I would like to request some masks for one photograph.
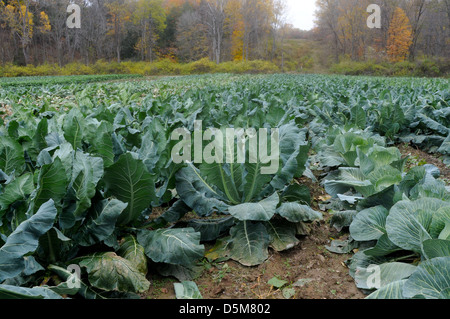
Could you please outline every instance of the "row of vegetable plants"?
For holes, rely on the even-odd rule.
[[[185,282],[192,278],[197,263],[205,257],[205,243],[216,242],[216,256],[233,259],[249,267],[267,261],[270,249],[284,251],[297,245],[307,223],[322,218],[322,214],[310,208],[310,191],[295,180],[303,175],[313,178],[312,168],[329,172],[323,181],[325,189],[333,198],[327,207],[335,211],[332,222],[335,227],[350,227],[351,239],[345,243],[333,242],[328,249],[339,253],[360,247],[349,265],[358,287],[373,292],[370,297],[446,297],[448,276],[443,272],[450,264],[448,251],[449,199],[448,188],[440,181],[435,166],[418,167],[406,173],[404,166],[405,160],[391,144],[396,141],[411,142],[431,152],[440,151],[447,162],[450,153],[448,128],[449,96],[444,80],[377,79],[324,76],[245,76],[217,75],[185,77],[148,82],[22,87],[0,91],[0,103],[11,107],[14,113],[5,117],[0,132],[0,295],[11,297],[59,298],[66,296],[90,298],[137,297],[149,288],[148,267]],[[174,163],[171,152],[178,142],[170,134],[181,127],[192,133],[197,120],[206,128],[263,128],[279,132],[280,166],[276,174],[260,174],[261,163]],[[380,268],[381,285],[366,286],[374,265]],[[419,283],[431,281],[439,282],[429,292]],[[428,281],[420,280],[434,269],[441,271],[443,276],[432,275]]]

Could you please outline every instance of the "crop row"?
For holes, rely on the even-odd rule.
[[[54,76],[50,77],[46,76],[39,76],[19,77],[9,78],[5,77],[0,79],[0,87],[27,86],[37,86],[62,84],[83,83],[88,83],[105,81],[118,80],[137,78],[143,77],[139,75],[125,74],[107,74],[105,75],[87,75],[65,76]]]
[[[440,152],[445,162],[449,161],[450,147],[448,81],[433,79],[395,79],[281,75],[265,76],[214,75],[164,79],[152,82],[72,84],[38,87],[16,86],[8,91],[0,89],[0,105],[9,111],[2,116],[5,125],[0,129],[0,295],[55,297],[77,294],[87,298],[129,297],[147,290],[150,284],[146,278],[149,266],[183,281],[192,278],[196,263],[205,256],[204,242],[216,242],[214,253],[205,258],[228,258],[249,266],[257,265],[268,259],[269,249],[284,251],[297,245],[307,223],[322,218],[322,214],[310,208],[310,190],[295,181],[304,174],[314,179],[311,168],[329,172],[322,182],[332,198],[326,207],[334,211],[332,223],[339,228],[350,227],[351,239],[346,243],[333,242],[328,249],[339,252],[360,248],[348,264],[359,288],[375,291],[370,297],[447,297],[448,275],[426,277],[437,270],[448,270],[450,264],[448,231],[450,196],[435,167],[425,166],[405,171],[405,160],[392,144],[399,141],[412,143],[431,152]],[[262,162],[229,162],[175,163],[172,151],[179,143],[171,134],[179,129],[192,133],[200,120],[203,127],[225,132],[230,128],[265,129],[270,136],[279,136],[279,170],[272,174],[261,174]],[[381,281],[369,286],[372,266],[379,266]],[[417,282],[438,282],[430,291]],[[249,159],[250,139],[247,135],[245,154]],[[59,280],[42,285],[43,280],[50,276]],[[80,277],[72,274],[72,268],[80,269]],[[238,149],[229,156],[235,160]]]

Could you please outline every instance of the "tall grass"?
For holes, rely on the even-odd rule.
[[[99,60],[95,64],[87,65],[79,63],[71,63],[61,67],[55,64],[45,64],[37,66],[32,65],[24,66],[19,66],[11,64],[0,66],[0,77],[44,76],[69,75],[117,74],[136,74],[145,76],[164,75],[183,75],[213,73],[234,73],[238,74],[249,73],[275,73],[280,71],[278,67],[273,63],[266,61],[257,60],[253,61],[242,61],[226,62],[219,64],[213,62],[206,58],[200,60],[183,64],[175,62],[169,59],[165,59],[155,62],[124,62],[120,63],[114,62],[107,62],[103,60]]]

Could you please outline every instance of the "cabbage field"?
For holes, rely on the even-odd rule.
[[[199,263],[231,260],[247,267],[255,267],[267,261],[272,252],[286,253],[301,244],[308,226],[324,218],[324,212],[331,215],[330,226],[348,234],[347,240],[331,240],[327,248],[331,254],[352,254],[346,263],[348,276],[367,298],[384,299],[450,299],[450,92],[448,79],[353,77],[322,75],[234,75],[219,74],[161,78],[156,80],[136,79],[132,81],[99,82],[107,79],[75,81],[12,81],[0,88],[0,298],[138,298],[151,288],[150,272],[180,279],[174,285],[177,298],[200,298],[201,292],[189,275]],[[411,161],[399,151],[399,146],[407,144],[433,156],[442,166]],[[328,194],[315,209],[312,205],[311,190],[300,180],[315,180]],[[222,155],[231,161],[218,161],[220,149],[207,149],[229,129],[235,129],[235,135],[225,135],[226,148]],[[275,137],[266,153],[254,145],[251,132],[259,132],[260,142]],[[204,136],[195,136],[200,122]],[[203,158],[193,160],[198,147]],[[174,160],[175,148],[183,160]],[[258,148],[258,158],[250,153]],[[274,172],[266,168],[276,163]]]

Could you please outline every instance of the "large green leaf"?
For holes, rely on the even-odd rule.
[[[403,288],[403,295],[408,298],[413,298],[417,296],[425,297],[427,299],[450,299],[450,257],[437,257],[423,262],[418,266],[416,271],[411,276],[405,284]]]
[[[36,287],[30,288],[14,286],[10,285],[0,284],[0,299],[18,299],[22,300],[25,299],[64,299],[60,295],[54,292],[50,289],[46,287]]]
[[[301,242],[296,238],[296,225],[287,221],[283,220],[274,220],[269,222],[265,223],[265,226],[269,235],[271,239],[270,243],[270,247],[278,251],[284,251],[293,248]]]
[[[370,158],[358,147],[357,150],[357,155],[359,162],[359,166],[363,174],[366,175],[370,174],[375,168],[376,167],[376,163]]]
[[[283,217],[289,221],[294,223],[301,222],[310,222],[316,220],[321,220],[323,217],[321,213],[312,209],[309,206],[300,204],[296,202],[285,202],[287,203],[282,203],[280,207],[276,211],[279,215]]]
[[[71,242],[71,239],[66,236],[56,227],[52,227],[50,230],[40,237],[39,242],[39,253],[38,255],[40,259],[49,262],[56,262],[61,259],[65,252],[63,248],[65,243]]]
[[[104,253],[95,253],[90,256],[82,257],[75,259],[81,267],[87,268],[89,283],[93,286],[100,289],[108,291],[133,292],[141,293],[146,291],[149,289],[150,283],[140,271],[136,269],[135,265],[131,261],[119,256],[113,252],[108,252]]]
[[[286,188],[281,195],[281,199],[284,203],[284,201],[291,202],[299,202],[302,204],[306,205],[310,205],[311,203],[311,196],[310,191],[308,187],[304,185],[294,184],[287,186]]]
[[[406,298],[403,296],[403,287],[405,283],[408,280],[405,279],[393,282],[392,282],[384,286],[367,296],[366,299],[391,299],[395,300],[404,299]]]
[[[189,281],[184,281],[180,283],[174,283],[174,287],[175,293],[177,299],[203,299],[201,294],[195,282]]]
[[[201,174],[200,171],[191,164],[179,170],[176,175],[176,188],[177,192],[183,201],[196,212],[199,216],[209,216],[216,210],[224,213],[227,209],[229,205],[225,203],[226,197],[222,195],[220,191],[215,188],[214,185],[209,184]]]
[[[34,189],[33,176],[30,172],[22,175],[5,186],[2,193],[0,197],[0,210],[4,210],[11,204],[18,200],[24,199],[27,195],[31,194]]]
[[[436,239],[431,239],[423,242],[423,250],[424,254],[427,259],[430,259],[438,257],[450,257],[450,240]]]
[[[367,144],[368,142],[365,138],[361,136],[361,135],[354,132],[346,132],[346,133],[338,135],[335,139],[333,145],[335,150],[339,152],[340,154],[344,154],[351,151],[356,151],[357,147],[358,146]]]
[[[258,197],[258,196],[264,188],[265,185],[271,181],[272,176],[268,174],[262,174],[261,169],[262,165],[259,161],[255,164],[249,163],[244,164],[246,174],[243,180],[244,196],[245,197],[244,201],[249,202],[254,199]]]
[[[268,248],[270,241],[270,237],[266,230],[265,226],[261,223],[254,223],[247,221],[242,221],[230,229],[231,241],[230,257],[233,259],[246,266],[253,266],[258,265],[265,261],[268,257]]]
[[[449,133],[450,129],[444,125],[434,120],[426,115],[422,113],[420,113],[416,115],[420,120],[423,123],[430,129],[440,133],[441,134],[447,136]]]
[[[72,146],[74,150],[76,150],[81,147],[83,134],[82,121],[78,118],[76,109],[72,109],[67,115],[64,120],[63,128],[64,132],[64,137]]]
[[[90,139],[90,144],[89,149],[91,153],[96,155],[102,158],[104,163],[104,167],[108,167],[114,163],[114,154],[112,138],[112,126],[109,122],[102,121]]]
[[[279,197],[276,192],[269,197],[264,199],[259,202],[255,203],[245,203],[238,205],[233,206],[229,206],[228,210],[231,215],[239,220],[244,221],[268,221],[274,216],[277,207],[279,203]]]
[[[413,265],[404,263],[394,262],[390,262],[379,265],[371,265],[366,268],[358,268],[355,277],[355,282],[358,288],[366,289],[381,288],[387,285],[409,277],[415,271],[417,267]]]
[[[138,270],[145,276],[147,273],[147,258],[145,254],[145,250],[143,246],[140,245],[135,237],[130,234],[123,239],[117,252],[118,255],[130,261],[135,267]]]
[[[310,147],[306,140],[305,133],[294,123],[290,123],[279,127],[279,149],[280,157],[279,166],[281,167],[270,183],[273,190],[281,190],[295,178],[300,178],[307,167],[305,165],[308,159],[308,154]]]
[[[3,282],[6,278],[11,278],[19,274],[25,267],[24,256],[35,251],[37,249],[39,242],[39,237],[46,233],[53,225],[57,212],[53,200],[50,200],[43,204],[42,204],[36,213],[28,219],[21,223],[8,237],[5,243],[0,249],[0,282]]]
[[[51,199],[54,201],[56,206],[58,207],[60,202],[66,193],[68,182],[66,176],[65,170],[59,157],[56,157],[53,163],[47,164],[42,166],[39,173],[37,186],[36,191],[33,197],[34,205],[34,212],[44,203]]]
[[[139,231],[137,238],[139,243],[144,247],[146,255],[155,262],[167,263],[176,265],[180,265],[188,267],[193,265],[198,259],[203,257],[204,253],[204,246],[200,244],[200,233],[196,232],[191,228],[184,228],[182,229],[160,229],[152,231],[145,230]]]
[[[122,213],[126,208],[128,204],[115,199],[111,198],[96,203],[91,209],[91,213],[83,225],[78,231],[76,235],[75,235],[80,245],[84,246],[88,246],[96,244],[108,238],[115,230],[117,220]]]
[[[158,118],[153,118],[147,127],[145,133],[143,133],[142,140],[141,148],[139,150],[139,158],[143,160],[143,162],[146,166],[149,172],[153,172],[157,169],[161,169],[159,168],[166,163],[160,163],[161,156],[168,147],[168,140],[166,136],[164,126]],[[163,160],[167,160],[164,157]]]
[[[387,209],[390,209],[398,199],[395,197],[401,195],[396,185],[391,186],[386,188],[381,191],[367,197],[359,201],[358,201],[357,205],[358,209],[363,209],[381,205]]]
[[[350,233],[352,237],[356,240],[361,241],[366,241],[375,240],[379,239],[382,235],[386,233],[385,226],[387,217],[389,213],[387,209],[382,206],[378,206],[370,208],[360,211],[354,218],[350,226]]]
[[[321,166],[326,167],[337,167],[345,163],[345,161],[341,154],[337,152],[333,149],[333,147],[326,145],[324,145],[319,151],[317,155],[318,161],[319,161]]]
[[[403,201],[399,202],[393,206],[386,220],[386,230],[390,240],[395,244],[403,249],[410,250],[421,253],[422,241],[432,238],[429,233],[431,226],[432,214],[437,211],[442,207],[449,206],[450,203],[437,199],[431,198],[423,198],[415,201]]]
[[[237,162],[237,152],[235,152],[232,163],[217,163],[216,159],[204,158],[204,162],[199,167],[202,175],[209,184],[212,185],[222,193],[225,197],[227,202],[234,204],[241,203],[244,199],[242,193],[237,190],[242,185],[243,171],[245,165]],[[268,182],[269,177],[256,173],[254,177],[264,181],[262,181],[263,185]],[[232,156],[232,154],[227,154],[224,156]],[[214,161],[213,164],[209,162]]]
[[[411,189],[423,181],[426,175],[425,167],[421,166],[416,166],[410,169],[407,173],[402,179],[403,180],[399,183],[399,187],[402,192],[409,196]]]
[[[377,168],[367,175],[368,178],[375,187],[375,191],[378,192],[392,185],[400,183],[402,179],[402,172],[399,170],[390,166],[382,166]]]
[[[72,172],[74,157],[74,152],[75,152],[71,144],[67,142],[61,142],[63,143],[57,145],[57,149],[54,152],[52,157],[52,161],[47,160],[42,163],[41,162],[41,166],[52,163],[53,160],[54,161],[58,158],[61,162],[62,166],[63,166],[66,173],[66,177],[68,181],[72,181]],[[46,151],[45,148],[41,153]],[[38,160],[41,155],[39,153]]]
[[[354,219],[354,217],[359,213],[355,210],[343,210],[345,211],[341,211],[331,212],[332,216],[330,221],[330,225],[340,232],[345,227],[349,227]]]
[[[359,106],[361,105],[356,105],[351,108],[351,119],[354,124],[358,127],[362,129],[365,129],[366,127],[366,123],[367,119],[366,112],[363,107]]]
[[[397,251],[401,250],[403,249],[399,247],[393,243],[392,242],[389,238],[387,234],[383,234],[378,240],[375,246],[371,248],[364,250],[364,254],[371,256],[385,256]]]
[[[154,182],[151,174],[146,169],[142,161],[134,158],[131,153],[127,153],[120,156],[119,160],[114,164],[106,168],[103,179],[106,193],[115,197],[128,205],[119,218],[118,223],[122,225],[134,222],[139,218],[144,210],[149,207],[151,202],[156,199]]]
[[[14,139],[4,136],[0,136],[0,169],[8,175],[15,171],[18,176],[23,170],[25,162],[24,154],[22,146],[16,141]]]
[[[396,147],[383,147],[376,145],[375,146],[371,148],[367,155],[369,159],[371,159],[374,163],[376,168],[389,166],[390,165],[400,160],[402,156],[399,149]]]
[[[331,195],[335,197],[339,194],[343,194],[352,189],[353,188],[360,193],[365,196],[369,196],[375,194],[375,188],[365,175],[361,172],[359,168],[345,167],[346,168],[341,167],[338,171],[325,180],[324,185],[326,192]]]
[[[430,229],[430,235],[434,238],[438,238],[444,229],[445,229],[447,224],[450,224],[450,206],[446,206],[448,207],[443,207],[439,209],[433,214],[432,221]]]
[[[45,139],[48,133],[48,121],[46,118],[42,118],[38,124],[34,135],[33,138],[33,146],[35,150],[36,153],[38,153],[42,150],[47,147],[47,143]]]
[[[82,152],[76,151],[74,159],[72,173],[72,179],[70,186],[74,191],[76,195],[76,207],[73,213],[76,217],[82,216],[82,215],[91,205],[91,198],[95,196],[97,184],[103,175],[103,160],[98,157],[92,157]]]
[[[444,142],[443,142],[438,150],[439,153],[444,154],[449,154],[450,156],[450,133]]]
[[[226,231],[235,224],[235,219],[230,216],[222,218],[216,219],[191,219],[188,223],[187,227],[192,227],[195,231],[200,232],[201,236],[201,241],[211,241],[215,240],[221,236]]]

